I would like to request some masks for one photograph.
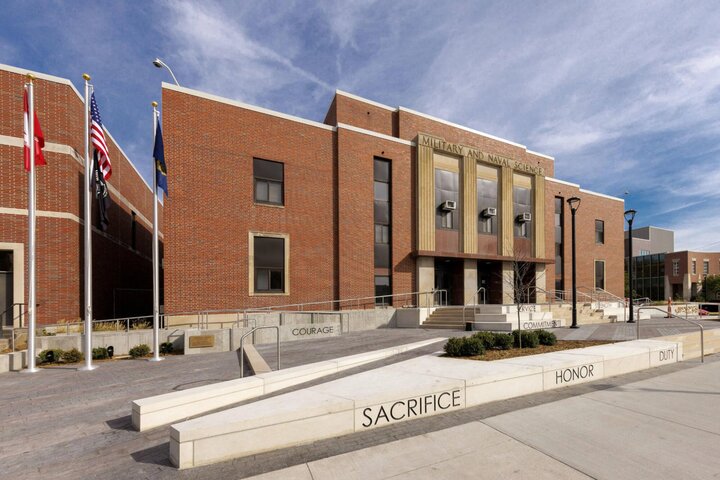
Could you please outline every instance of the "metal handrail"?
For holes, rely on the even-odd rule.
[[[477,301],[479,293],[482,291],[483,294],[482,299],[484,304],[486,304],[486,290],[484,287],[480,287],[475,293],[472,300],[473,304],[469,304],[473,306],[473,313],[474,315],[473,320],[475,319],[475,315],[477,315],[477,309],[478,303]],[[463,322],[465,322],[465,311],[468,305],[466,303],[463,307],[462,316]]]
[[[11,304],[4,312],[0,312],[0,337],[1,335],[1,329],[6,326],[3,323],[9,310],[10,313],[12,324],[7,326],[13,328],[14,328],[16,318],[20,318],[22,326],[22,318],[25,313],[23,310],[23,307],[28,305],[25,303],[16,303]],[[13,316],[14,309],[17,305],[20,307],[18,316]]]
[[[241,336],[240,343],[240,364],[241,378],[244,378],[244,339],[251,334],[253,334],[256,330],[272,328],[276,330],[277,337],[276,339],[277,343],[276,347],[277,351],[277,370],[280,370],[280,353],[279,330],[279,326],[262,326],[258,327],[253,327],[253,329]]]
[[[704,363],[704,327],[700,324],[689,319],[685,318],[669,313],[668,312],[668,317],[663,318],[677,318],[693,324],[700,328],[700,335],[701,343],[700,341],[701,353],[701,363]],[[653,309],[667,314],[666,310],[656,307],[648,307],[644,306],[639,308],[638,309],[638,315],[636,320],[637,324],[636,331],[636,337],[639,341],[640,337],[640,311]]]

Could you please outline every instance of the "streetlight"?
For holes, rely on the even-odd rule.
[[[153,65],[158,68],[166,68],[170,73],[173,79],[177,86],[180,86],[179,83],[176,78],[170,67],[160,59],[156,58],[153,62]]]
[[[570,328],[578,328],[577,321],[577,304],[576,299],[577,295],[576,276],[576,226],[575,219],[576,213],[581,203],[581,199],[577,197],[572,197],[567,200],[567,202],[571,210],[572,218],[572,287],[573,293],[572,316],[572,324]]]
[[[629,231],[628,235],[629,241],[628,268],[629,294],[629,318],[628,323],[635,323],[634,319],[633,302],[633,269],[632,260],[633,256],[632,243],[632,226],[634,218],[637,212],[633,208],[624,212],[624,216],[629,226]]]

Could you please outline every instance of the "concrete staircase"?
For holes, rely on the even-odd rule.
[[[564,325],[564,320],[554,318],[552,313],[545,307],[541,305],[522,305],[519,314],[517,305],[482,305],[478,307],[478,312],[473,323],[473,330],[508,332],[520,328],[524,330],[531,329],[539,329],[560,327]]]
[[[422,323],[421,328],[455,330],[465,330],[465,320],[463,320],[463,306],[449,306],[447,307],[439,307]],[[465,311],[465,314],[468,321],[472,321],[473,311],[472,306],[468,306]]]

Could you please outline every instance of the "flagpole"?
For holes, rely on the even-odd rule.
[[[153,243],[152,247],[153,269],[153,357],[149,361],[160,361],[164,359],[160,357],[159,346],[159,252],[158,229],[158,204],[157,181],[157,166],[156,161],[153,157]],[[154,145],[156,133],[159,114],[157,107],[157,102],[152,101],[153,111],[153,143]]]
[[[92,222],[91,199],[91,183],[93,171],[93,166],[89,154],[89,124],[90,86],[89,82],[91,78],[87,73],[82,75],[85,83],[84,124],[84,151],[85,167],[84,200],[84,294],[85,303],[84,316],[84,345],[85,365],[77,370],[88,371],[97,368],[92,363],[92,248]]]
[[[36,193],[35,170],[35,147],[34,94],[33,75],[27,74],[28,110],[27,114],[29,154],[30,163],[29,168],[29,192],[28,219],[29,223],[28,234],[28,271],[29,279],[28,308],[29,318],[28,325],[27,356],[28,368],[24,371],[31,372],[36,372],[40,370],[36,366],[35,340],[36,330]]]

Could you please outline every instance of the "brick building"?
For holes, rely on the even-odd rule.
[[[509,141],[401,107],[394,108],[338,91],[322,124],[169,84],[163,84],[163,119],[166,156],[173,165],[168,184],[173,196],[166,206],[166,312],[257,307],[445,289],[451,304],[471,302],[479,287],[485,287],[488,303],[512,303],[513,287],[506,280],[517,263],[531,265],[525,282],[533,284],[532,300],[543,301],[549,291],[571,289],[571,216],[566,200],[576,195],[582,202],[577,214],[578,286],[586,289],[603,288],[620,297],[623,293],[623,201],[554,178],[554,159]]]
[[[82,319],[84,309],[83,262],[83,231],[84,137],[83,98],[69,80],[0,64],[0,313],[2,326],[20,326],[20,307],[12,304],[27,303],[28,180],[23,165],[23,90],[27,72],[35,75],[35,107],[45,139],[44,155],[48,166],[36,167],[37,197],[37,238],[36,242],[38,325]],[[109,184],[110,206],[108,212],[110,224],[105,232],[93,226],[93,310],[95,318],[152,314],[151,240],[152,236],[152,191],[107,130],[106,135],[113,171]],[[93,224],[99,226],[97,206],[93,201]]]
[[[705,278],[709,275],[720,275],[720,253],[684,251],[663,253],[633,257],[633,288],[635,297],[641,298],[646,297],[652,300],[665,300],[671,297],[676,300],[697,300],[699,295],[702,291]],[[720,298],[707,298],[707,294],[702,296],[708,301],[718,301]]]

